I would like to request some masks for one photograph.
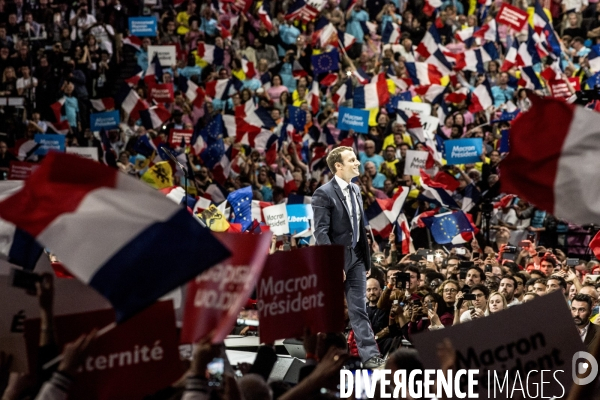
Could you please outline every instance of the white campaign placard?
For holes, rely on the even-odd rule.
[[[428,115],[420,115],[420,119],[422,126],[422,128],[426,138],[433,140],[436,131],[439,125],[439,118],[434,116]]]
[[[420,169],[425,170],[425,166],[429,153],[425,151],[407,150],[406,154],[404,172],[405,175],[420,175]]]
[[[566,398],[573,383],[572,369],[576,364],[578,370],[587,360],[580,352],[586,350],[579,335],[562,291],[556,291],[524,304],[511,307],[496,314],[469,322],[447,327],[443,329],[415,335],[411,338],[426,369],[438,369],[440,364],[437,354],[437,345],[447,338],[452,344],[456,353],[455,372],[470,370],[479,370],[475,377],[477,383],[474,392],[479,394],[480,399],[499,399]],[[578,376],[585,379],[590,373]]]
[[[406,101],[398,101],[397,108],[405,112],[411,112],[420,115],[428,116],[432,114],[431,113],[432,108],[430,104],[425,103],[421,103]]]
[[[153,58],[155,53],[157,53],[160,61],[161,66],[171,67],[176,64],[177,60],[176,46],[172,45],[158,45],[156,46],[148,46],[148,61],[151,62]]]
[[[263,209],[263,213],[266,223],[270,228],[274,235],[281,235],[289,233],[288,216],[286,206],[286,204],[280,204],[268,207]]]
[[[66,153],[75,154],[80,156],[81,157],[95,161],[98,161],[98,149],[94,147],[67,147],[66,149]]]

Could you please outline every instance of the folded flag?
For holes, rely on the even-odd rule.
[[[155,189],[162,189],[174,186],[173,185],[173,171],[168,161],[162,161],[155,164],[151,167],[141,176],[141,180],[145,182]]]
[[[460,244],[470,242],[474,237],[472,225],[466,216],[463,211],[455,211],[438,214],[431,217],[422,218],[422,222],[429,228],[436,243],[441,244]]]
[[[486,79],[482,84],[478,85],[475,89],[471,94],[471,101],[468,108],[470,112],[474,113],[485,110],[489,108],[494,105],[492,91],[489,83]]]
[[[417,47],[415,51],[421,56],[425,59],[439,50],[439,44],[441,43],[441,39],[435,24],[432,24],[425,34],[422,40]]]
[[[166,198],[163,194],[124,174],[95,162],[74,155],[51,152],[26,182],[22,190],[0,203],[0,217],[26,231],[45,247],[50,248],[74,276],[91,286],[109,300],[115,309],[117,322],[122,322],[151,304],[163,295],[180,286],[210,267],[230,256],[230,252],[225,248],[183,208]]]
[[[600,209],[598,205],[600,183],[595,166],[599,164],[598,152],[600,148],[600,116],[597,112],[569,104],[559,99],[532,97],[532,107],[513,122],[510,132],[510,151],[506,159],[502,160],[502,192],[515,194],[559,218],[577,224],[600,223]],[[544,140],[540,142],[536,132],[544,132]]]
[[[249,186],[236,190],[228,195],[227,200],[231,205],[234,213],[234,218],[233,222],[242,224],[242,231],[246,231],[251,225],[253,221],[252,214],[252,203],[253,195],[251,186]]]
[[[258,12],[259,17],[261,21],[269,33],[273,28],[273,24],[267,7],[266,9],[264,2],[259,9]]]
[[[396,239],[396,243],[400,244],[401,254],[405,255],[414,252],[413,240],[410,234],[410,228],[406,217],[404,213],[401,213],[398,217],[396,224],[395,233]]]
[[[433,182],[429,176],[425,171],[421,170],[421,185],[424,190],[418,197],[418,199],[440,206],[451,208],[459,209],[458,205],[446,190],[444,185],[437,182]]]
[[[42,253],[43,249],[31,235],[20,229],[10,222],[0,219],[0,258],[7,260],[10,263],[22,267],[27,270],[33,270]],[[0,201],[1,201],[21,190],[24,184],[23,181],[11,180],[6,181],[0,181]]]
[[[215,205],[210,205],[210,206],[199,214],[198,213],[198,218],[211,230],[215,232],[225,232],[229,229],[230,225],[227,219]]]

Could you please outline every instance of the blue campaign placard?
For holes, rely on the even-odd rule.
[[[93,131],[99,131],[103,129],[105,130],[118,129],[120,120],[119,110],[112,111],[99,113],[94,113],[90,115],[90,126]]]
[[[310,205],[306,204],[294,204],[290,205],[286,205],[286,209],[288,217],[288,223],[290,234],[294,235],[307,230],[311,227],[310,221],[312,218],[312,209]],[[310,237],[310,234],[306,235]]]
[[[40,144],[40,147],[36,150],[35,155],[46,155],[50,151],[56,151],[65,152],[65,140],[66,136],[58,134],[36,134],[34,137],[34,141]]]
[[[466,164],[479,162],[481,161],[480,157],[482,153],[482,138],[470,138],[468,139],[457,139],[445,141],[445,158],[448,165]]]
[[[128,25],[130,34],[134,36],[142,37],[146,36],[153,37],[157,36],[157,20],[155,16],[150,16],[146,17],[130,17],[128,20]]]
[[[339,112],[337,127],[341,130],[348,130],[352,129],[356,132],[361,133],[368,133],[369,129],[369,119],[370,113],[368,110],[340,107]]]

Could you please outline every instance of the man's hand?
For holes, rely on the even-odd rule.
[[[209,336],[201,340],[197,345],[190,368],[191,375],[204,378],[206,374],[206,370],[207,366],[213,359],[221,354],[221,350],[222,344],[211,344],[212,338],[209,334]]]
[[[83,362],[88,353],[90,346],[96,339],[97,329],[93,329],[89,334],[80,336],[76,341],[66,344],[62,354],[63,358],[58,367],[58,371],[63,372],[72,377],[76,374],[78,369]]]
[[[41,281],[36,282],[36,286],[37,296],[39,300],[39,304],[41,309],[45,311],[52,311],[54,294],[53,277],[52,273],[45,273],[41,275]]]

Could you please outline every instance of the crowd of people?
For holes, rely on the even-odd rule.
[[[365,296],[369,318],[379,348],[390,369],[423,368],[415,350],[406,348],[414,335],[484,318],[556,291],[562,292],[585,345],[591,346],[598,331],[600,264],[586,247],[595,226],[576,226],[502,190],[502,159],[508,151],[503,136],[514,118],[531,107],[530,94],[576,99],[579,90],[594,87],[599,23],[598,3],[585,0],[542,1],[498,1],[446,0],[437,9],[427,0],[204,1],[52,1],[0,0],[0,97],[23,99],[0,107],[0,179],[9,179],[15,162],[37,164],[45,157],[37,154],[36,137],[41,134],[64,134],[67,147],[96,147],[100,161],[138,179],[159,161],[172,162],[163,154],[167,150],[186,163],[186,173],[172,167],[172,184],[186,187],[192,197],[216,201],[241,188],[251,186],[255,202],[283,204],[292,196],[310,196],[332,177],[324,158],[336,145],[352,146],[362,163],[358,183],[365,209],[408,189],[402,212],[411,223],[408,251],[398,229],[368,233],[372,261]],[[230,399],[267,399],[326,398],[334,394],[339,370],[357,351],[349,321],[346,332],[307,334],[303,341],[308,360],[296,387],[268,381],[268,373],[226,378],[218,391],[206,384],[206,365],[221,349],[205,341],[199,344],[185,379],[152,398],[204,399],[213,396]],[[96,332],[91,332],[65,347],[56,371],[42,371],[34,383],[28,375],[13,375],[0,383],[4,399],[36,398],[42,400],[63,399]],[[444,205],[423,196],[423,179],[430,179],[448,194],[473,225],[473,238],[460,246],[435,243],[428,228],[417,222],[420,214],[440,212]],[[338,108],[359,105],[358,91],[380,79],[386,80],[384,100],[371,109],[368,134],[338,129]],[[60,353],[52,338],[52,277],[46,276],[38,286],[42,317],[41,351],[47,360]],[[518,32],[493,20],[504,2],[534,15],[541,9],[550,25]],[[443,155],[446,141],[460,138],[481,138],[484,146],[478,163],[449,166]],[[157,36],[139,38],[128,33],[128,18],[141,15],[157,16]],[[439,124],[425,134],[425,120],[395,106],[399,100],[428,105]],[[90,114],[115,109],[121,111],[119,129],[93,131]],[[427,175],[405,174],[408,150],[428,151]],[[175,45],[177,64],[159,67],[148,46]],[[336,52],[339,64],[315,75],[314,55]],[[159,104],[149,96],[153,86],[173,84],[173,101]],[[311,240],[274,239],[271,253],[309,245]],[[523,44],[534,46],[537,59],[515,61],[509,50]],[[440,360],[446,370],[453,367],[452,343],[440,344]],[[193,130],[190,142],[171,143],[174,130]],[[478,88],[488,85],[493,103],[482,109]],[[474,49],[480,50],[476,65],[460,63],[460,56]],[[414,72],[416,63],[428,65],[430,83]],[[538,82],[532,83],[524,68],[531,68]]]

